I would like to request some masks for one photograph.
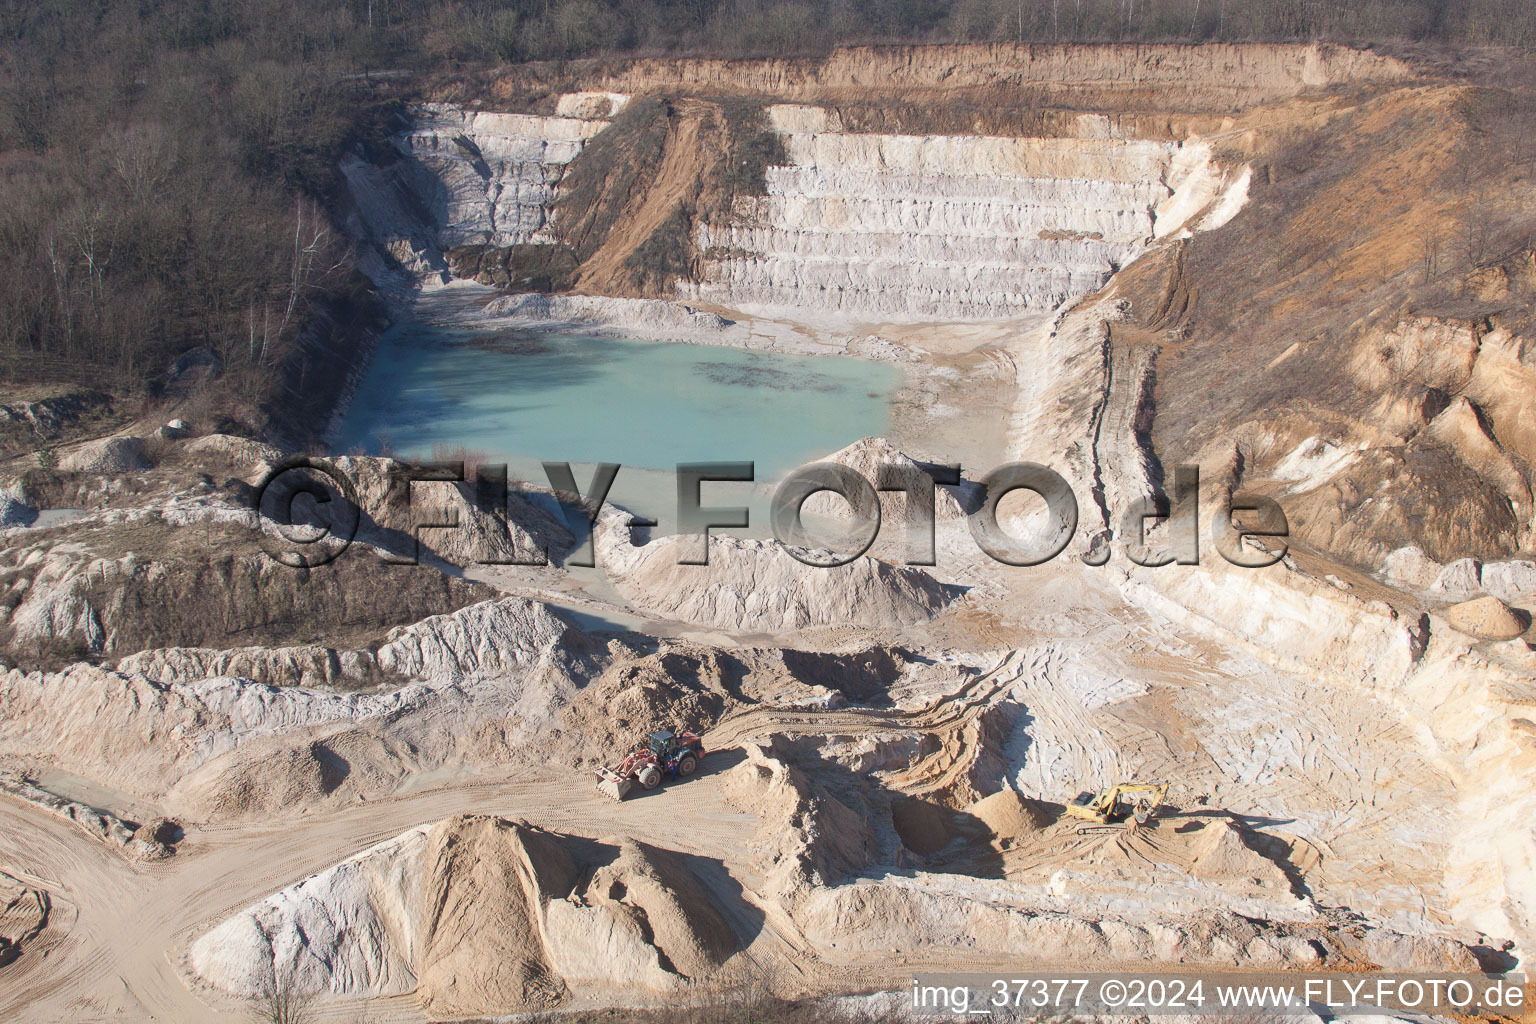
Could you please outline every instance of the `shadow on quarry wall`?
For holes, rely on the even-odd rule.
[[[688,873],[709,895],[712,908],[722,918],[733,934],[738,949],[747,949],[764,928],[765,916],[762,911],[747,900],[742,886],[732,877],[719,859],[668,849],[656,848],[656,856],[674,862]],[[556,840],[579,868],[568,891],[551,893],[552,898],[562,898],[588,890],[598,872],[619,862],[624,850],[614,839],[607,837],[597,839],[561,833]],[[667,961],[665,951],[657,944],[654,934],[647,934],[646,942],[657,947],[658,954],[668,972],[678,973],[676,966]],[[628,896],[620,882],[606,894],[611,899],[623,900]],[[648,796],[666,792],[667,786],[644,794]],[[648,927],[642,916],[641,927]]]
[[[1284,874],[1294,897],[1313,901],[1314,894],[1296,860],[1296,844],[1300,839],[1290,842],[1261,829],[1292,824],[1297,820],[1291,817],[1285,819],[1220,810],[1187,810],[1171,809],[1159,816],[1163,820],[1180,823],[1174,826],[1174,831],[1180,833],[1194,831],[1203,827],[1207,821],[1225,820],[1237,828],[1243,841],[1250,849],[1274,863]]]
[[[973,814],[918,797],[896,795],[891,800],[891,822],[906,851],[916,854],[916,858],[898,857],[898,867],[912,866],[991,879],[1005,878],[1004,862],[1001,852],[990,845],[994,834],[987,824]]]
[[[873,646],[847,655],[787,649],[782,652],[784,665],[796,678],[810,685],[819,685],[838,691],[851,701],[871,707],[890,707],[889,690],[909,664],[927,660],[904,648]]]

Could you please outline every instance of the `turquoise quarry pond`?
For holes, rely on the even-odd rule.
[[[900,371],[888,365],[848,357],[797,356],[720,347],[563,334],[511,333],[409,321],[387,332],[337,431],[336,449],[422,458],[458,447],[508,463],[513,477],[545,483],[539,460],[623,464],[612,497],[664,519],[675,499],[670,483],[675,463],[698,461],[754,461],[757,481],[764,482],[862,437],[888,431],[892,396],[903,383]],[[587,475],[578,470],[577,479],[584,487]]]

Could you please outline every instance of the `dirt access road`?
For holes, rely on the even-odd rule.
[[[217,993],[189,989],[178,962],[193,938],[250,903],[415,825],[460,813],[484,813],[526,818],[548,828],[599,837],[617,833],[735,864],[743,864],[756,819],[726,807],[713,774],[731,755],[725,752],[685,789],[666,789],[618,805],[600,796],[581,778],[549,772],[460,782],[453,786],[291,820],[190,829],[178,855],[160,862],[133,865],[65,819],[19,801],[0,799],[0,859],[14,875],[51,893],[54,908],[46,933],[0,975],[0,1019],[22,1022],[156,1021],[189,1022],[242,1019],[241,1006]],[[368,1003],[371,1021],[420,1021],[426,1019],[408,997]],[[783,956],[769,928],[752,950],[753,957]],[[355,1019],[358,1003],[326,1004],[324,1019]],[[723,878],[712,880],[735,899],[736,885]]]
[[[180,963],[187,947],[197,937],[249,904],[414,826],[465,812],[524,818],[545,828],[597,838],[619,835],[692,854],[718,865],[715,877],[705,877],[743,940],[753,969],[802,978],[807,991],[868,986],[892,970],[888,957],[833,966],[818,959],[779,907],[759,905],[749,894],[756,882],[749,867],[758,819],[725,803],[719,775],[742,760],[741,744],[777,733],[919,729],[955,733],[1016,679],[1015,659],[1007,658],[938,705],[913,712],[750,710],[728,718],[704,738],[712,752],[696,778],[616,803],[599,795],[586,777],[544,769],[443,781],[441,787],[279,821],[189,827],[176,856],[160,862],[132,863],[64,818],[19,800],[0,798],[0,864],[24,881],[48,892],[54,905],[46,932],[0,975],[0,1019],[32,1022],[144,1021],[191,1022],[240,1019],[247,1007],[192,981]],[[425,1020],[410,996],[367,1001],[371,1022]],[[341,1000],[322,1004],[323,1019],[356,1020],[361,1001]]]

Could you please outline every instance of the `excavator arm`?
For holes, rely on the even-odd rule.
[[[1117,814],[1122,797],[1139,794],[1146,795],[1141,799],[1130,801],[1132,805],[1129,814],[1134,817],[1138,824],[1145,824],[1154,815],[1165,799],[1169,788],[1168,782],[1144,784],[1122,784],[1116,787],[1108,808],[1109,812],[1112,816]]]
[[[1121,783],[1100,791],[1097,795],[1084,792],[1066,806],[1069,815],[1102,824],[1111,824],[1119,817],[1122,798],[1130,796],[1143,795],[1142,799],[1136,800],[1127,813],[1134,816],[1138,824],[1144,823],[1153,816],[1166,797],[1170,785],[1166,782],[1151,783]]]

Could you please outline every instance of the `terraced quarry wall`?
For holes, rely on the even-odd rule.
[[[1079,138],[895,134],[846,130],[836,109],[775,104],[766,110],[768,129],[778,136],[788,162],[765,167],[759,195],[738,196],[713,218],[696,201],[706,182],[647,182],[654,192],[680,187],[675,206],[651,212],[650,231],[619,245],[593,246],[617,266],[660,232],[680,230],[671,212],[681,210],[682,235],[672,241],[692,250],[692,267],[675,281],[676,297],[739,309],[820,312],[875,320],[984,319],[1048,309],[1098,288],[1156,237],[1173,232],[1238,178],[1214,163],[1205,143],[1113,137],[1104,118],[1079,118]],[[454,247],[560,247],[554,208],[562,175],[607,120],[492,113],[435,104],[414,108],[411,123],[390,140],[397,159],[383,166],[356,159],[347,166],[358,213],[355,227],[412,269],[442,271],[441,253]],[[588,272],[583,285],[603,284]],[[628,220],[648,212],[637,204]],[[682,173],[701,173],[697,160]]]
[[[622,101],[575,96],[566,110],[596,116],[547,116],[467,110],[449,105],[423,104],[410,108],[408,123],[370,158],[355,156],[342,163],[352,200],[351,232],[382,244],[401,264],[421,272],[444,270],[442,250],[467,245],[502,247],[554,244],[549,212],[563,168],[578,155],[586,141],[607,126],[606,116]]]
[[[358,158],[348,168],[360,212],[355,233],[382,242],[410,271],[443,274],[450,268],[428,250],[473,245],[503,252],[460,261],[453,272],[515,291],[520,268],[549,263],[556,272],[527,277],[523,288],[714,303],[748,311],[789,311],[875,321],[989,319],[1049,308],[1096,289],[1154,239],[1172,234],[1226,190],[1224,218],[1234,214],[1247,190],[1240,162],[1222,161],[1202,138],[1231,128],[1231,113],[1329,87],[1395,82],[1411,73],[1400,60],[1329,45],[1119,46],[1060,47],[999,45],[845,48],[822,60],[644,60],[522,67],[490,82],[450,82],[393,137],[383,168]],[[648,103],[650,121],[613,128],[633,134],[584,162],[580,152],[632,98]],[[772,140],[743,150],[743,112],[757,112]],[[567,174],[587,182],[572,193]]]
[[[1182,160],[1176,143],[1118,138],[1023,138],[907,135],[847,132],[834,109],[776,105],[769,110],[771,127],[782,134],[790,164],[767,168],[764,197],[739,201],[727,222],[700,224],[695,243],[704,257],[700,283],[680,286],[683,295],[743,309],[816,309],[875,319],[972,319],[1014,315],[1025,310],[1047,309],[1101,287],[1115,271],[1135,258],[1150,240],[1182,224],[1177,190],[1199,188],[1222,174],[1209,165],[1209,150],[1194,142],[1195,160]],[[1088,118],[1085,134],[1099,126]]]
[[[1048,312],[1115,281],[1133,320],[1110,332],[1152,386],[1145,411],[1161,459],[1239,467],[1237,479],[1287,494],[1298,536],[1374,572],[1395,552],[1420,550],[1442,565],[1461,557],[1513,557],[1530,547],[1530,473],[1520,390],[1503,384],[1529,373],[1522,192],[1518,132],[1476,112],[1507,102],[1491,91],[1448,82],[1401,87],[1412,71],[1400,61],[1330,46],[1198,47],[991,47],[841,50],[823,61],[651,61],[514,72],[487,85],[443,88],[443,101],[418,108],[379,160],[350,163],[359,232],[414,275],[466,276],[511,292],[577,292],[583,298],[551,306],[620,324],[641,319],[640,307],[602,306],[610,297],[679,300],[740,320],[762,315],[809,330],[879,334],[887,324],[995,321]],[[1316,472],[1297,467],[1311,451],[1346,453]],[[1484,201],[1441,202],[1474,176]],[[1462,354],[1420,358],[1420,335]],[[1212,379],[1210,369],[1248,362],[1255,373]],[[1425,518],[1413,510],[1430,497],[1455,513]],[[529,114],[479,112],[515,99]],[[1217,231],[1246,209],[1250,221]]]

